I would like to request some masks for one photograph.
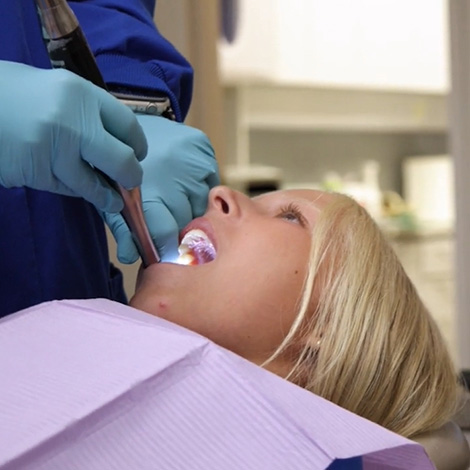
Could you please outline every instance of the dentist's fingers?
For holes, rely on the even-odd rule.
[[[136,158],[140,161],[144,159],[148,150],[148,146],[145,134],[134,113],[130,109],[109,93],[102,89],[100,114],[103,127],[113,136],[133,149]]]
[[[139,257],[139,254],[136,247],[129,229],[121,214],[114,214],[104,213],[103,215],[105,220],[117,243],[117,256],[119,261],[124,264],[131,264],[137,261]]]
[[[160,199],[144,202],[144,212],[145,218],[150,234],[160,256],[163,261],[174,261],[178,254],[179,236],[179,232],[192,218],[184,219],[188,221],[183,225],[179,225],[168,206]]]

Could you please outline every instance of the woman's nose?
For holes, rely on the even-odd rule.
[[[219,213],[228,216],[238,216],[241,212],[241,206],[243,197],[249,199],[241,193],[224,186],[217,186],[210,191],[209,196],[208,209],[217,211]]]

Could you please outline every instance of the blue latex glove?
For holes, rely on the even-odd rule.
[[[122,199],[91,166],[96,167],[127,188],[138,186],[142,179],[142,169],[139,162],[146,155],[147,149],[146,139],[133,113],[110,94],[89,82],[65,70],[46,70],[6,61],[0,61],[0,185],[8,188],[24,186],[70,196],[81,196],[103,211],[120,211],[123,206]]]
[[[219,183],[218,169],[213,149],[206,135],[197,129],[158,116],[144,115],[137,115],[138,120],[144,130],[149,147],[148,154],[142,164],[144,174],[141,190],[145,217],[150,233],[163,261],[175,260],[178,244],[178,232],[195,217],[203,215],[207,206],[209,190]],[[139,255],[125,222],[119,214],[104,214],[105,219],[114,235],[117,242],[118,258],[122,263],[134,263]]]

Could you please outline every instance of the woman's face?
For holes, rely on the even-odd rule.
[[[195,229],[202,230],[213,244],[216,254],[212,261],[192,266],[169,263],[154,264],[140,273],[135,294],[130,303],[135,307],[190,329],[257,364],[264,362],[277,348],[289,330],[297,313],[307,271],[312,229],[321,209],[332,196],[320,191],[306,190],[293,190],[268,193],[251,199],[240,193],[221,186],[213,189],[210,193],[207,213],[202,217],[194,220],[182,233]],[[282,358],[270,368],[275,372],[283,373]]]

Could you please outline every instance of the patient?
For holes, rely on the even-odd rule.
[[[310,190],[277,191],[251,199],[224,186],[211,190],[206,216],[194,220],[183,232],[182,250],[191,265],[164,263],[153,265],[140,273],[131,305],[192,330],[243,357],[335,403],[406,437],[436,428],[450,419],[455,411],[458,392],[455,371],[441,335],[389,244],[365,210],[347,196]]]

